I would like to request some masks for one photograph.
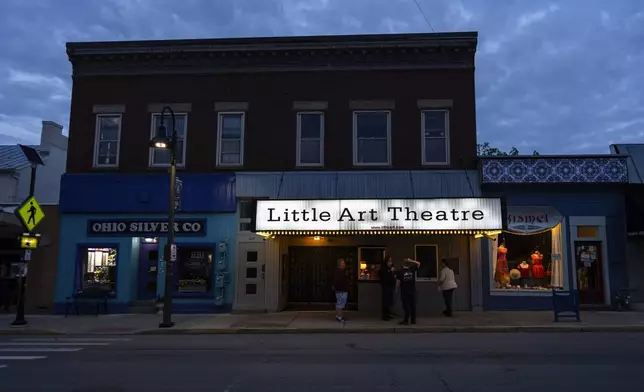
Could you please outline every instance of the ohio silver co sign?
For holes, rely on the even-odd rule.
[[[563,216],[553,207],[547,206],[507,206],[507,227],[508,231],[520,233],[535,233],[544,231],[555,227],[563,220]]]
[[[87,225],[88,227],[88,235],[95,236],[124,236],[137,237],[163,235],[167,234],[169,226],[167,220],[148,220],[122,219],[120,220],[89,220]],[[206,235],[206,219],[176,219],[174,226],[175,235],[188,236],[201,236]]]

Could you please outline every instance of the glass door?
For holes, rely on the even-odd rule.
[[[587,242],[575,241],[575,248],[576,270],[577,284],[581,304],[604,304],[604,284],[601,246],[601,242]]]

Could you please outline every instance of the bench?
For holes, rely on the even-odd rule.
[[[104,285],[98,285],[94,286],[89,286],[83,289],[80,289],[70,297],[67,298],[65,313],[66,318],[68,315],[69,307],[73,306],[76,314],[80,315],[79,309],[83,304],[95,305],[96,316],[99,316],[101,305],[103,308],[105,314],[108,314],[107,307],[107,301],[112,290]]]
[[[555,322],[559,322],[559,318],[573,318],[577,321],[580,322],[579,298],[579,294],[577,290],[570,290],[566,291],[553,288],[552,295],[554,318]]]

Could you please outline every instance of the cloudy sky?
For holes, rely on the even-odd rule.
[[[542,153],[606,153],[610,143],[644,143],[644,0],[550,0],[418,0],[435,32],[478,30],[480,35],[477,57],[477,112],[479,139],[505,149],[516,146],[525,154],[535,149]],[[432,31],[413,0],[2,0],[0,21],[0,109],[0,144],[38,143],[41,120],[54,120],[68,128],[71,70],[64,48],[65,42],[72,41],[337,34],[426,32]]]

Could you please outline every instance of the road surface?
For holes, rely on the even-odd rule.
[[[456,392],[492,391],[497,392],[643,391],[644,381],[644,334],[600,334],[596,333],[530,334],[508,333],[504,334],[396,334],[272,335],[130,336],[0,337],[0,391],[95,392],[154,391],[220,391],[225,392],[262,391],[407,391]]]

